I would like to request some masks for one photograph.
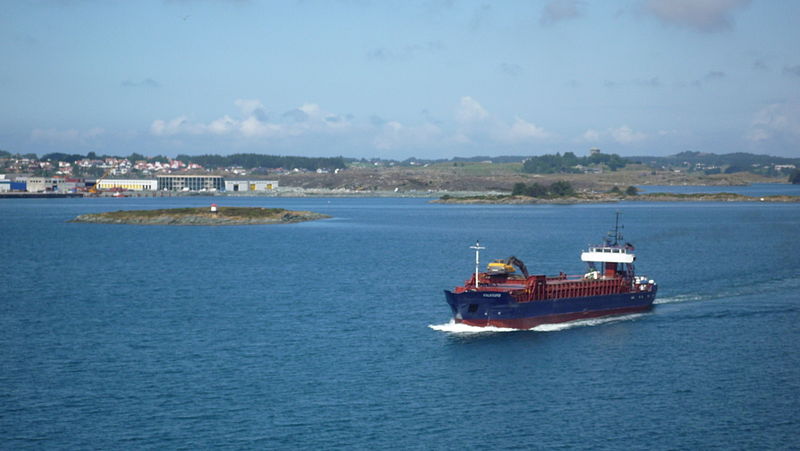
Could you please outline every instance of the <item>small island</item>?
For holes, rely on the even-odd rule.
[[[279,208],[239,207],[219,207],[210,207],[119,211],[80,215],[68,222],[112,224],[157,225],[183,225],[206,226],[237,225],[281,224],[295,223],[329,218],[331,216],[308,211],[292,211]]]

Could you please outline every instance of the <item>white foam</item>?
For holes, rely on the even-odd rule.
[[[695,293],[680,294],[675,296],[658,298],[653,303],[657,305],[664,304],[688,302],[708,301],[745,296],[756,295],[762,295],[768,292],[794,290],[800,288],[800,278],[792,277],[763,280],[753,283],[741,284],[737,286],[727,286],[723,289],[710,293],[699,294]]]
[[[695,294],[688,294],[684,295],[678,295],[671,297],[661,298],[657,298],[653,303],[657,305],[662,304],[686,302],[698,301],[707,299],[707,297]]]
[[[457,323],[451,319],[449,323],[438,325],[428,325],[431,329],[444,332],[460,334],[469,334],[495,332],[509,332],[518,331],[518,329],[508,328],[503,328],[492,326],[483,327],[473,326],[461,323]]]
[[[551,332],[564,330],[577,327],[585,327],[594,326],[616,322],[633,320],[645,315],[641,313],[635,314],[597,318],[578,320],[568,322],[551,324],[542,324],[531,329],[531,330],[541,332]]]
[[[615,322],[633,320],[645,315],[641,313],[635,314],[578,320],[561,323],[539,325],[527,330],[538,332],[554,332],[579,327],[584,327],[595,326]],[[438,325],[428,325],[431,329],[444,332],[458,334],[494,333],[499,332],[511,332],[518,331],[526,329],[503,328],[492,326],[483,327],[473,326],[461,323],[456,323],[453,319],[449,323]]]

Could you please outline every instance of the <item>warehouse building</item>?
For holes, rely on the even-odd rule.
[[[85,187],[85,181],[81,179],[67,178],[34,177],[29,177],[26,181],[26,188],[28,192],[63,192],[74,191],[79,187]]]
[[[268,192],[276,190],[278,186],[278,180],[225,180],[225,188],[226,192]]]
[[[162,176],[157,176],[157,189],[169,191],[221,191],[226,187],[222,176],[201,175],[164,175]]]
[[[121,189],[129,191],[151,191],[156,189],[157,185],[157,181],[153,179],[145,180],[147,179],[105,179],[96,184],[97,188],[102,190],[115,189]]]

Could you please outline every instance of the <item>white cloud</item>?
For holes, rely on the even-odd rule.
[[[646,140],[648,137],[647,133],[635,131],[626,125],[614,128],[609,128],[604,131],[600,131],[593,129],[588,129],[575,141],[579,142],[584,142],[596,144],[605,140],[612,140],[622,145],[634,144]]]
[[[268,137],[281,135],[282,129],[280,126],[260,121],[259,119],[254,116],[250,116],[245,119],[237,123],[236,131],[242,136],[249,138],[256,137]]]
[[[401,148],[409,148],[431,146],[437,145],[440,141],[442,133],[441,129],[435,125],[428,123],[416,126],[406,126],[397,121],[389,121],[382,125],[373,141],[376,148],[386,150]]]
[[[750,0],[647,0],[644,4],[644,9],[663,22],[704,32],[712,32],[731,28],[731,21],[730,16],[734,9],[747,5]]]
[[[595,142],[599,141],[601,137],[601,133],[593,129],[589,129],[584,132],[582,136],[581,135],[582,140],[589,142]]]
[[[242,145],[269,142],[273,144],[291,145],[298,144],[300,139],[307,143],[328,143],[332,145],[371,146],[377,150],[398,149],[431,149],[470,145],[500,146],[549,140],[556,136],[540,125],[519,117],[506,121],[492,115],[475,99],[469,96],[459,98],[449,125],[444,125],[424,114],[417,123],[408,123],[396,120],[367,120],[354,123],[352,116],[327,112],[316,103],[306,103],[281,114],[268,113],[261,101],[250,99],[238,99],[234,103],[240,114],[224,115],[207,122],[193,120],[184,115],[169,119],[157,119],[150,124],[150,133],[156,137],[209,136],[231,140],[231,144]]]
[[[310,117],[314,118],[320,116],[320,107],[316,104],[311,104],[307,103],[298,108],[298,109],[306,114]]]
[[[155,120],[151,125],[151,133],[157,136],[167,136],[183,134],[190,134],[195,135],[204,134],[209,128],[204,124],[190,122],[186,116],[180,116],[168,121],[160,120]]]
[[[640,132],[636,132],[626,125],[613,129],[609,129],[609,133],[614,140],[621,144],[631,144],[639,142],[647,139],[647,134]]]
[[[82,143],[105,134],[105,130],[99,127],[95,127],[84,131],[74,129],[60,130],[51,128],[49,129],[42,129],[38,128],[31,131],[30,137],[32,141],[54,143]]]
[[[795,142],[800,138],[800,103],[774,103],[766,106],[755,113],[749,130],[745,136],[750,142],[760,143],[776,139],[790,139]]]
[[[460,100],[455,112],[455,119],[458,126],[455,132],[448,141],[457,144],[484,143],[490,144],[509,143],[514,143],[546,139],[552,137],[551,133],[547,132],[544,128],[518,117],[510,124],[493,116],[476,100],[468,96],[464,96]]]
[[[516,119],[509,129],[509,133],[508,136],[511,141],[523,141],[533,139],[544,139],[548,138],[552,135],[543,129],[543,128],[517,117]]]
[[[231,132],[237,125],[237,121],[233,119],[227,115],[213,121],[209,124],[208,128],[211,133],[218,134],[226,134]]]
[[[467,95],[461,98],[455,114],[456,120],[459,122],[465,123],[481,121],[489,117],[489,113],[475,100]]]
[[[258,112],[264,110],[264,106],[259,100],[249,99],[237,99],[234,103],[240,110],[244,116],[253,116]]]
[[[348,129],[351,124],[344,117],[323,111],[318,105],[310,103],[305,104],[283,115],[284,122],[270,121],[264,106],[259,100],[247,99],[238,99],[233,103],[240,111],[241,117],[237,118],[226,115],[206,123],[192,121],[183,115],[170,120],[157,119],[152,122],[150,129],[151,134],[158,136],[189,135],[213,135],[246,138],[282,138],[312,134],[324,134]]]

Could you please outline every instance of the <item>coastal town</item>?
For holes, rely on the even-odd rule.
[[[507,157],[436,160],[409,159],[404,161],[332,158],[280,157],[245,153],[226,157],[210,156],[147,157],[138,153],[123,157],[114,156],[51,154],[38,157],[34,154],[14,154],[0,150],[0,194],[7,197],[41,195],[56,197],[201,194],[302,195],[338,194],[429,195],[520,194],[520,186],[529,186],[524,195],[543,198],[572,193],[623,192],[632,193],[635,185],[740,185],[754,183],[799,183],[798,162],[792,159],[746,154],[717,155],[686,152],[669,157],[621,157],[592,148],[584,157],[570,153],[529,157]],[[561,187],[550,192],[548,186]]]
[[[6,156],[0,160],[0,193],[42,193],[56,195],[121,195],[126,192],[150,192],[165,191],[194,192],[216,192],[220,191],[237,192],[269,192],[278,189],[278,181],[262,177],[248,178],[249,171],[241,167],[227,167],[208,171],[200,164],[162,157],[134,160],[120,157],[84,158],[71,161],[54,161],[50,159],[38,159],[33,155],[23,156]]]

